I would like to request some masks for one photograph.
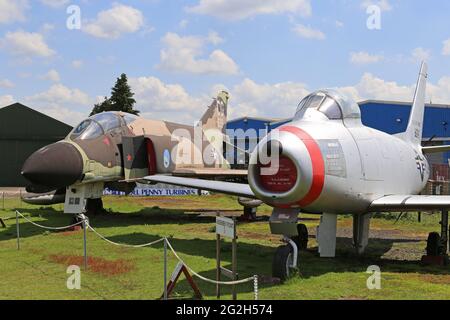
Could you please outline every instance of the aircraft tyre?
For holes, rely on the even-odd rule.
[[[87,199],[86,208],[86,214],[91,215],[96,215],[101,214],[104,212],[103,203],[102,199],[100,198],[96,199]]]
[[[442,247],[440,234],[436,232],[431,232],[433,233],[430,233],[427,240],[427,244],[426,251],[428,256],[437,256],[441,255]]]
[[[308,230],[305,224],[298,224],[297,226],[298,236],[294,237],[292,237],[292,240],[296,243],[299,250],[307,250],[308,240],[309,235],[308,234]]]
[[[293,271],[291,267],[293,259],[293,250],[291,245],[284,245],[279,247],[278,247],[276,251],[273,259],[272,272],[272,276],[275,278],[279,278],[282,283],[292,275]]]

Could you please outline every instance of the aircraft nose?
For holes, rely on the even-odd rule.
[[[60,188],[69,186],[73,184],[81,178],[83,171],[83,162],[81,154],[73,145],[64,142],[52,144],[41,149],[32,154],[25,162],[22,169],[22,175],[28,180],[34,184],[52,188]]]

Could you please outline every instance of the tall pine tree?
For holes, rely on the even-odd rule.
[[[137,110],[134,110],[134,106],[137,101],[133,98],[135,94],[131,91],[126,74],[122,74],[117,80],[114,87],[112,89],[110,98],[105,97],[104,101],[100,103],[95,105],[91,113],[91,116],[98,113],[109,111],[120,111],[137,115],[141,112]]]

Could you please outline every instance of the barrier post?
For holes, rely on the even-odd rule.
[[[167,238],[164,238],[164,278],[164,300],[168,300],[167,283]]]
[[[22,189],[19,190],[20,205],[19,205],[22,210],[22,204],[23,206],[22,201]]]
[[[236,219],[237,218],[233,217],[233,221],[234,221],[233,225],[234,231],[234,237],[232,241],[232,267],[233,281],[237,281],[237,244],[236,225]],[[237,300],[237,289],[235,284],[233,284],[232,287],[232,298],[233,300]]]
[[[216,280],[217,282],[221,281],[221,238],[220,234],[216,232]],[[216,282],[216,295],[217,299],[220,299],[221,294],[220,289],[220,284]],[[218,211],[217,216],[220,217],[220,213]],[[216,224],[216,229],[217,227],[217,222]]]
[[[258,299],[258,276],[256,275],[254,275],[254,300],[257,301]]]
[[[19,223],[18,212],[16,209],[16,226],[17,242],[17,250],[20,250],[20,232]]]
[[[83,233],[84,251],[84,268],[86,271],[88,267],[87,252],[87,237],[86,233],[87,228],[86,219],[84,216],[84,219],[82,223],[83,229]]]

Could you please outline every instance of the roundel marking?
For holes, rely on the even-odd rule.
[[[290,126],[285,126],[279,129],[280,132],[288,132],[293,134],[303,142],[307,149],[312,163],[312,173],[313,177],[311,186],[305,197],[299,200],[297,204],[301,207],[305,207],[311,204],[318,199],[321,194],[322,193],[325,181],[325,165],[323,157],[319,146],[315,140],[306,132],[298,127]]]
[[[166,169],[169,168],[171,160],[171,156],[169,150],[167,149],[166,148],[163,154],[163,158],[164,166]]]

